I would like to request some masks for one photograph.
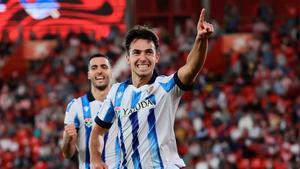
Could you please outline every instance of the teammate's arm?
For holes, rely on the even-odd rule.
[[[63,135],[63,139],[62,148],[63,156],[66,158],[70,158],[75,154],[76,150],[77,135],[77,131],[74,124],[69,124],[65,126]]]
[[[100,127],[100,126],[96,124],[93,128],[91,133],[90,144],[90,148],[89,146],[90,151],[90,155],[91,165],[92,169],[108,169],[108,166],[102,161],[101,156],[101,146],[102,146],[99,140],[99,137],[103,137],[104,135],[108,130],[108,129]]]
[[[116,95],[116,91],[117,87],[113,85],[110,90],[106,98],[103,103],[102,107],[100,109],[98,114],[95,118],[95,125],[93,125],[93,128],[91,132],[90,142],[89,146],[90,154],[91,169],[108,169],[108,166],[102,161],[101,156],[102,145],[100,144],[103,143],[99,141],[99,138],[104,136],[104,135],[109,129],[112,125],[115,119],[115,113],[113,104],[112,104],[114,99],[112,98]]]
[[[202,68],[204,64],[206,58],[207,52],[208,39],[214,30],[212,24],[206,22],[205,19],[205,9],[202,9],[201,12],[199,20],[197,26],[197,35],[192,49],[189,54],[185,65],[178,70],[178,76],[180,80],[183,84],[188,85],[192,84],[195,80],[199,72]]]

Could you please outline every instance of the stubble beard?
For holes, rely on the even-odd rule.
[[[97,89],[101,91],[105,90],[108,86],[108,84],[104,84],[98,85],[95,83],[92,85]]]

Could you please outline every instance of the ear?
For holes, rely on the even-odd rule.
[[[129,59],[130,57],[127,53],[125,57],[126,57],[127,64],[131,64],[130,63]]]
[[[156,57],[155,55],[156,59],[155,63],[158,63],[160,56],[160,52],[157,52]]]

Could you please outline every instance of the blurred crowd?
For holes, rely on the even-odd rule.
[[[246,51],[239,53],[232,51],[220,56],[228,58],[228,68],[222,75],[213,73],[208,70],[203,70],[199,76],[193,90],[184,95],[176,116],[175,129],[179,153],[186,163],[188,169],[300,169],[300,37],[300,20],[299,15],[289,17],[279,28],[274,25],[271,8],[261,8],[251,26],[251,33],[253,37]],[[117,82],[128,79],[129,71],[124,61],[123,33],[114,28],[108,37],[99,39],[83,32],[78,33],[70,31],[66,38],[62,38],[59,34],[47,34],[42,38],[54,40],[59,44],[44,60],[29,61],[28,71],[23,74],[13,73],[7,80],[0,75],[0,168],[7,169],[26,169],[30,168],[43,169],[76,168],[76,160],[64,160],[60,148],[62,137],[64,114],[66,105],[72,98],[80,96],[89,90],[89,84],[87,78],[87,60],[90,55],[99,52],[106,54],[111,58],[114,69],[114,77]],[[168,30],[161,27],[155,28],[160,37],[160,47],[161,57],[157,69],[162,74],[170,74],[175,72],[185,59],[193,44],[196,28],[195,21],[187,19],[183,29],[174,35],[170,35]],[[239,21],[238,8],[227,6],[224,25],[213,21],[216,31],[210,42],[210,50],[213,50],[213,44],[223,34],[239,32]],[[7,36],[2,36],[0,43],[0,69],[13,52],[17,42],[11,42]],[[33,32],[31,38],[36,39]]]

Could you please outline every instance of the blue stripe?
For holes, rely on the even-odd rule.
[[[74,118],[74,124],[76,129],[78,129],[80,125],[80,122],[78,117],[78,113],[77,112]]]
[[[115,151],[116,155],[115,158],[116,156],[115,161],[116,163],[114,168],[118,168],[119,169],[120,168],[119,164],[120,166],[120,145],[117,137],[116,136],[115,143]]]
[[[132,140],[132,144],[133,152],[132,156],[134,167],[135,169],[139,169],[142,168],[141,165],[140,159],[140,155],[138,149],[139,144],[138,135],[139,123],[138,118],[138,114],[139,113],[135,112],[131,114],[129,118],[130,118],[132,127],[132,136],[133,136]],[[141,95],[141,92],[134,92],[133,90],[132,95],[131,109],[132,108],[134,108],[137,104],[140,99]]]
[[[166,92],[168,92],[175,86],[175,82],[173,76],[168,82],[164,83],[160,83],[160,84]]]
[[[113,120],[115,116],[115,112],[112,104],[110,101],[110,106],[106,114],[105,113],[104,121],[110,123],[112,123],[112,119]]]
[[[152,104],[153,103],[155,106],[156,104],[156,100],[154,95],[153,94],[149,96],[144,100],[150,100]]]
[[[156,130],[156,119],[154,109],[153,107],[151,110],[150,108],[150,112],[147,119],[148,121],[148,129],[149,127],[148,137],[147,135],[150,144],[151,152],[151,156],[153,164],[154,165],[153,168],[164,168],[161,156],[160,154],[158,142]],[[155,96],[153,95],[152,95],[148,98],[155,104],[156,104]]]
[[[74,118],[74,122],[75,128],[77,128],[78,129],[80,125],[80,122],[78,117],[78,113],[76,111],[76,114]],[[68,104],[66,110],[66,112],[69,112],[71,107],[75,101],[75,99],[72,99]]]
[[[120,147],[117,136],[115,139],[115,164],[114,169],[118,169],[119,168],[120,160]],[[107,141],[109,134],[109,132],[105,134],[104,137],[104,148],[102,152],[102,158],[103,162],[106,162],[105,156],[105,152]]]
[[[132,100],[131,104],[131,108],[134,108],[137,104],[140,99],[141,93],[142,92],[136,92],[132,91],[132,99],[130,100]]]
[[[140,155],[138,149],[139,144],[138,135],[138,130],[139,128],[137,112],[135,112],[131,114],[129,118],[130,118],[132,127],[132,134],[133,138],[132,139],[132,143],[133,153],[131,157],[132,157],[134,166],[135,169],[139,169],[143,167],[141,167],[140,159]]]
[[[90,169],[90,161],[89,144],[90,135],[92,127],[93,126],[88,126],[85,124],[84,123],[85,127],[85,144],[86,148],[85,155],[86,156],[85,161],[85,169]],[[86,119],[91,118],[91,114],[89,101],[88,100],[87,95],[83,95],[85,96],[81,97],[82,104],[82,108],[84,119]]]
[[[122,99],[125,91],[128,85],[125,81],[124,83],[122,83],[120,84],[116,93],[115,100],[115,106],[120,106],[121,104]]]
[[[122,130],[122,126],[120,116],[118,116],[118,120],[117,122],[120,132],[120,139],[121,149],[123,153],[123,160],[122,165],[124,169],[127,169],[126,164],[127,164],[126,155],[126,150],[124,142],[124,138]],[[124,93],[128,85],[128,83],[126,82],[120,84],[118,89],[116,93],[115,100],[115,107],[120,107],[121,105],[122,100],[124,95]]]
[[[126,155],[127,155],[124,142],[124,137],[122,131],[122,126],[120,117],[118,117],[118,125],[120,132],[121,147],[121,149],[123,153],[123,160],[122,165],[124,169],[127,169],[126,164],[127,164]]]
[[[106,151],[105,153],[107,141],[109,133],[108,131],[104,136],[103,141],[104,139],[104,143],[103,148],[104,146],[101,156],[104,163],[106,161],[105,156]]]

